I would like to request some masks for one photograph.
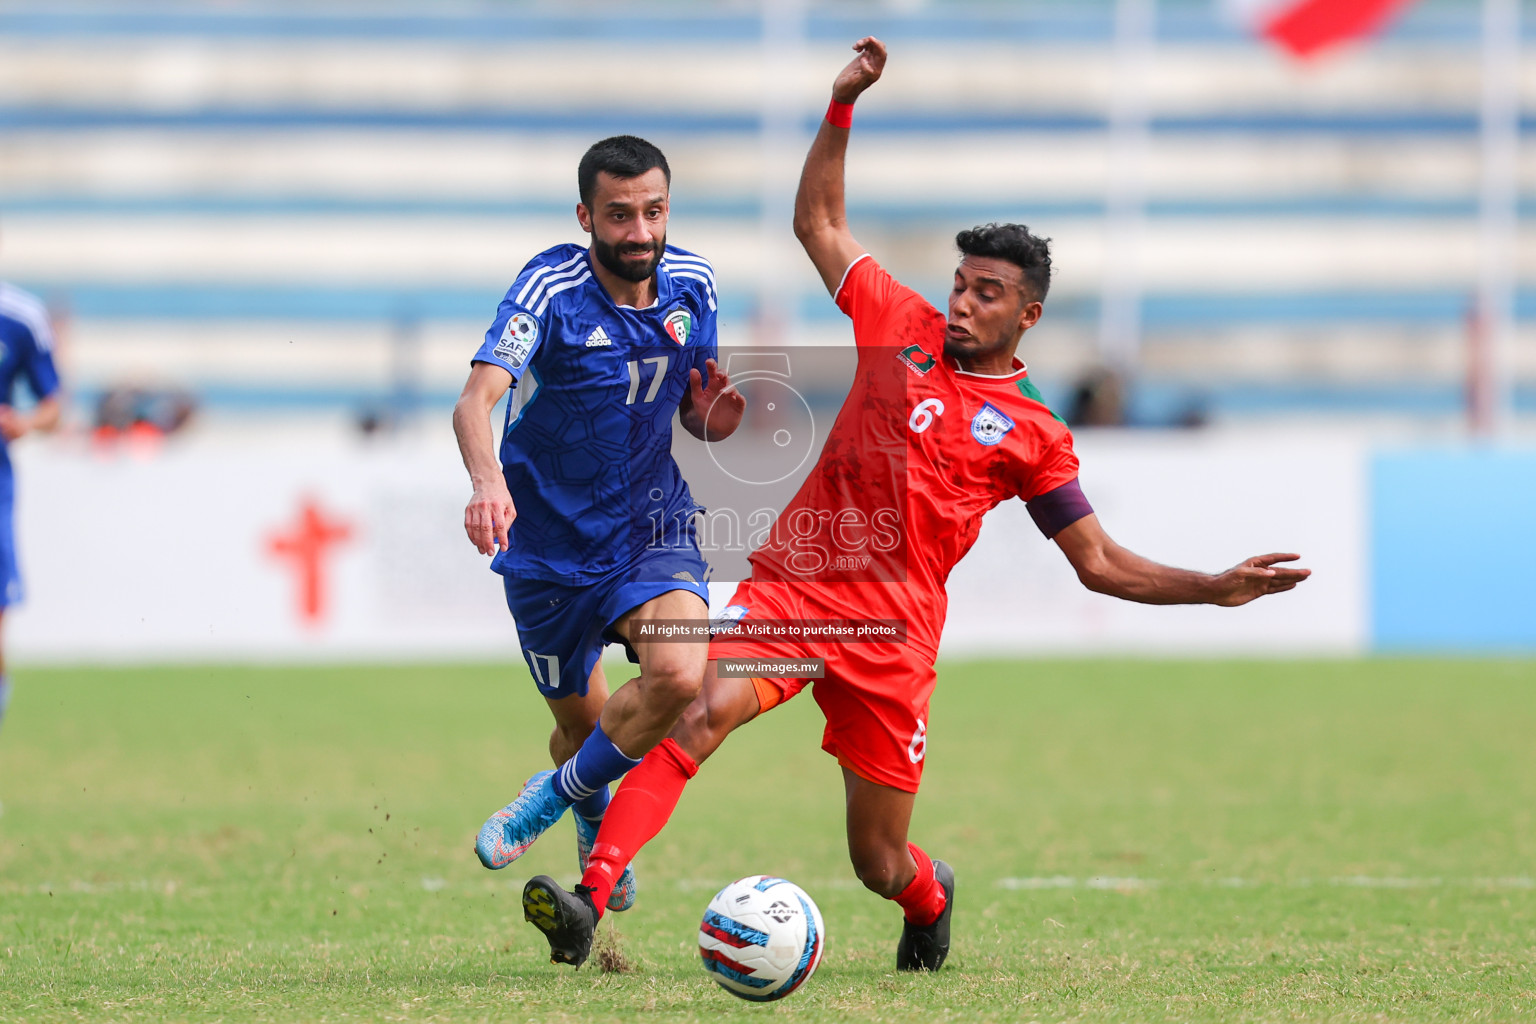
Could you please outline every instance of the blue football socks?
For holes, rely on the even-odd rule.
[[[589,796],[576,801],[572,806],[574,811],[588,821],[595,823],[601,821],[605,813],[610,800],[610,791],[607,784],[599,787]]]
[[[598,792],[640,763],[639,759],[630,758],[621,752],[606,735],[599,723],[575,755],[557,770],[552,781],[556,793],[571,804],[596,796]]]

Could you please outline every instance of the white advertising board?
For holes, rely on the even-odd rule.
[[[7,615],[7,648],[18,661],[517,659],[516,635],[497,578],[464,538],[461,522],[469,484],[451,441],[315,441],[255,437],[241,441],[191,441],[150,452],[94,450],[68,441],[27,442],[17,448],[18,532],[28,600]],[[991,512],[975,549],[952,575],[945,654],[1139,652],[1308,653],[1360,651],[1365,639],[1363,452],[1358,445],[1267,442],[1196,434],[1081,437],[1082,484],[1112,536],[1134,550],[1168,563],[1211,571],[1273,549],[1300,551],[1317,575],[1301,589],[1240,609],[1146,607],[1090,594],[1016,501]],[[730,584],[716,584],[717,606],[729,596]]]
[[[944,654],[995,652],[1307,654],[1361,652],[1367,640],[1365,448],[1359,442],[1271,441],[1221,434],[1114,434],[1075,437],[1082,465],[1080,481],[1104,528],[1119,544],[1158,562],[1203,571],[1221,571],[1252,555],[1295,551],[1315,575],[1295,590],[1233,609],[1204,606],[1147,606],[1088,592],[1057,548],[1042,538],[1020,502],[1007,503],[989,513],[975,547],[950,576],[950,610],[943,643]]]
[[[462,524],[469,483],[455,450],[443,445],[252,441],[176,445],[144,458],[120,449],[105,454],[29,446],[18,466],[18,528],[28,599],[8,624],[10,648],[22,660],[205,659],[386,659],[404,657],[516,657],[516,636],[497,577],[465,539]]]

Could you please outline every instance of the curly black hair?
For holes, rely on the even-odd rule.
[[[1034,301],[1043,301],[1049,289],[1051,272],[1050,240],[1032,234],[1025,225],[1011,223],[1003,224],[991,223],[960,231],[956,237],[956,245],[962,254],[1003,259],[1019,267]]]
[[[581,202],[590,208],[592,195],[597,176],[602,171],[620,179],[631,179],[659,166],[670,186],[670,169],[665,157],[657,147],[645,140],[631,135],[621,135],[608,138],[593,144],[583,156],[578,167],[578,188]]]

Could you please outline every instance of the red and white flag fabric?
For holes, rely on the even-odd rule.
[[[1370,35],[1382,28],[1397,13],[1411,4],[1413,0],[1223,0],[1223,5],[1244,24],[1297,57],[1309,57],[1334,45]]]

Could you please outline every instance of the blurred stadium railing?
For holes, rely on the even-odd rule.
[[[835,345],[848,333],[789,236],[786,199],[833,74],[856,36],[876,32],[894,49],[888,78],[860,104],[848,183],[854,231],[885,263],[937,301],[947,290],[954,230],[982,220],[1021,220],[1055,240],[1058,276],[1046,318],[1025,349],[1046,398],[1060,406],[1098,359],[1098,303],[1104,267],[1113,12],[1108,2],[808,4],[802,23],[776,24],[760,4],[549,4],[317,5],[268,1],[234,5],[0,3],[0,275],[42,293],[69,315],[68,371],[85,399],[126,380],[190,388],[210,410],[259,412],[441,406],[452,398],[500,294],[532,252],[574,237],[574,163],[591,140],[616,131],[648,135],[670,155],[676,176],[672,240],[711,257],[719,271],[724,342],[772,336]],[[1304,417],[1454,423],[1464,414],[1468,318],[1477,279],[1477,3],[1425,0],[1380,40],[1301,65],[1240,34],[1205,0],[1162,0],[1147,100],[1152,125],[1141,280],[1144,337],[1130,375],[1128,420],[1139,424]],[[1536,412],[1536,290],[1518,294],[1519,340],[1513,354],[1517,411]],[[1521,182],[1531,190],[1536,163],[1526,150]],[[1520,237],[1527,267],[1536,241]]]

